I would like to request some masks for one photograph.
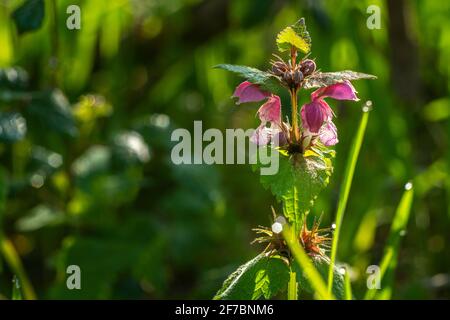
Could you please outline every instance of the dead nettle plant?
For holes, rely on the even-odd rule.
[[[247,66],[221,64],[215,67],[236,73],[246,80],[236,87],[233,97],[240,103],[264,101],[257,113],[261,123],[252,136],[251,141],[273,152],[278,152],[280,157],[279,171],[276,175],[260,176],[261,184],[271,191],[282,208],[278,214],[272,208],[274,221],[271,228],[259,227],[255,229],[257,236],[255,242],[267,244],[262,253],[240,267],[228,277],[214,299],[268,299],[286,290],[288,299],[297,299],[299,289],[313,293],[317,298],[330,299],[344,297],[344,275],[334,266],[335,248],[331,260],[327,254],[331,245],[333,233],[331,228],[320,228],[320,218],[314,219],[314,223],[308,227],[306,218],[319,192],[326,187],[333,170],[332,160],[336,154],[332,148],[338,141],[337,129],[333,121],[335,114],[325,99],[359,101],[351,81],[361,79],[375,79],[375,76],[352,71],[326,72],[319,71],[314,60],[310,58],[311,40],[303,18],[295,24],[287,27],[278,34],[276,41],[280,55],[275,55],[270,62],[270,70],[263,71]],[[288,90],[290,98],[290,109],[281,105],[280,97],[275,94],[280,88]],[[317,89],[310,94],[311,101],[299,109],[298,104],[299,93],[307,94],[308,89]],[[326,285],[324,279],[328,274],[329,285]],[[362,124],[367,123],[367,117],[363,117]],[[259,167],[257,163],[253,168],[258,172]],[[364,130],[359,130],[359,135],[363,136]]]

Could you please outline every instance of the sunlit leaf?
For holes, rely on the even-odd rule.
[[[224,64],[220,64],[214,67],[225,70],[226,70],[237,74],[243,78],[255,84],[259,84],[262,89],[266,89],[270,91],[273,91],[277,89],[279,85],[278,79],[275,76],[268,72],[262,71],[258,69],[251,67],[238,65]]]
[[[298,22],[291,26],[287,27],[278,34],[276,40],[278,47],[278,49],[282,52],[290,50],[292,46],[298,49],[306,54],[310,52],[311,48],[311,39],[306,27],[304,18],[301,18]]]
[[[316,72],[311,75],[304,80],[302,85],[304,89],[317,88],[331,85],[333,84],[342,82],[346,80],[351,81],[351,80],[366,79],[376,79],[377,77],[373,75],[351,71],[349,70],[343,70],[345,71],[333,72]]]
[[[214,299],[219,300],[255,300],[261,298],[269,299],[281,290],[286,289],[289,279],[289,269],[285,262],[280,257],[266,257],[263,253],[256,257],[245,264],[241,266],[226,279],[222,287],[217,293]]]

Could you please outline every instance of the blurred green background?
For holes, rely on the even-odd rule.
[[[192,128],[194,120],[203,120],[203,128],[255,128],[257,104],[236,107],[230,97],[240,78],[211,67],[220,63],[245,64],[267,70],[272,53],[276,52],[275,39],[277,32],[304,16],[313,41],[312,55],[323,72],[348,69],[377,75],[379,80],[355,82],[361,103],[330,102],[337,114],[340,141],[330,186],[321,193],[311,216],[323,213],[324,226],[333,223],[339,187],[350,145],[360,117],[362,102],[372,100],[373,106],[342,229],[338,260],[350,265],[355,296],[360,298],[366,287],[366,267],[380,261],[392,217],[407,181],[414,181],[415,196],[411,218],[403,238],[395,276],[393,299],[450,298],[450,185],[449,168],[450,98],[450,2],[412,0],[317,1],[135,0],[45,0],[44,24],[37,30],[19,35],[11,16],[22,0],[0,0],[0,237],[1,241],[0,276],[0,297],[10,298],[13,275],[20,275],[27,297],[49,298],[124,299],[211,298],[228,274],[263,248],[249,243],[254,237],[251,227],[270,224],[272,197],[261,185],[249,165],[205,166],[174,166],[170,160],[170,134],[174,128]],[[66,289],[67,265],[80,265],[82,273],[82,290]],[[81,30],[66,29],[67,8],[72,3],[81,7]],[[377,5],[381,10],[381,29],[369,30],[366,25],[368,5]],[[301,104],[308,100],[309,93],[302,93]],[[288,106],[287,96],[282,96],[283,106]]]

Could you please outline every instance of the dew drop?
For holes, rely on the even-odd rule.
[[[407,190],[411,190],[413,186],[412,182],[407,182],[409,183],[406,183],[404,187],[406,191]]]
[[[371,111],[373,104],[371,100],[367,100],[362,109],[362,111],[366,113],[370,111]]]
[[[274,222],[276,223],[273,223],[271,228],[274,233],[277,234],[281,233],[283,229],[283,225],[279,222]]]

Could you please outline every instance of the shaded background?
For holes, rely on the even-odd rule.
[[[312,55],[323,72],[350,69],[377,75],[379,80],[354,82],[362,100],[373,100],[373,109],[357,167],[342,231],[338,259],[352,266],[354,294],[361,298],[365,290],[367,265],[379,263],[392,218],[406,182],[412,180],[416,190],[411,218],[401,245],[394,285],[393,298],[450,298],[449,200],[450,180],[448,175],[450,116],[449,80],[450,32],[450,3],[445,1],[290,1],[160,0],[156,1],[110,0],[80,1],[46,0],[44,24],[38,31],[18,35],[10,15],[23,1],[0,0],[0,67],[20,66],[29,76],[29,84],[24,84],[22,71],[0,76],[0,219],[2,251],[0,262],[0,295],[9,299],[13,275],[22,273],[14,257],[16,252],[39,298],[211,298],[228,274],[263,248],[249,245],[254,236],[251,227],[270,224],[270,205],[275,202],[269,191],[263,189],[249,165],[207,166],[174,166],[170,160],[170,134],[174,128],[192,128],[194,120],[203,120],[203,128],[254,128],[258,124],[255,115],[258,105],[235,106],[230,98],[240,78],[211,67],[220,63],[245,64],[267,70],[271,54],[276,52],[275,39],[277,32],[304,16],[313,41]],[[323,214],[324,225],[332,223],[346,157],[359,120],[361,103],[332,102],[340,135],[334,172],[329,187],[318,196],[313,215]],[[82,271],[82,290],[66,290],[66,266],[78,264]],[[71,4],[80,4],[82,15],[81,30],[66,29],[66,7]],[[381,8],[381,30],[366,28],[367,6],[374,4]],[[34,92],[36,99],[10,99],[9,91]],[[302,93],[302,104],[310,94]],[[282,97],[285,107],[289,104],[286,96]]]

